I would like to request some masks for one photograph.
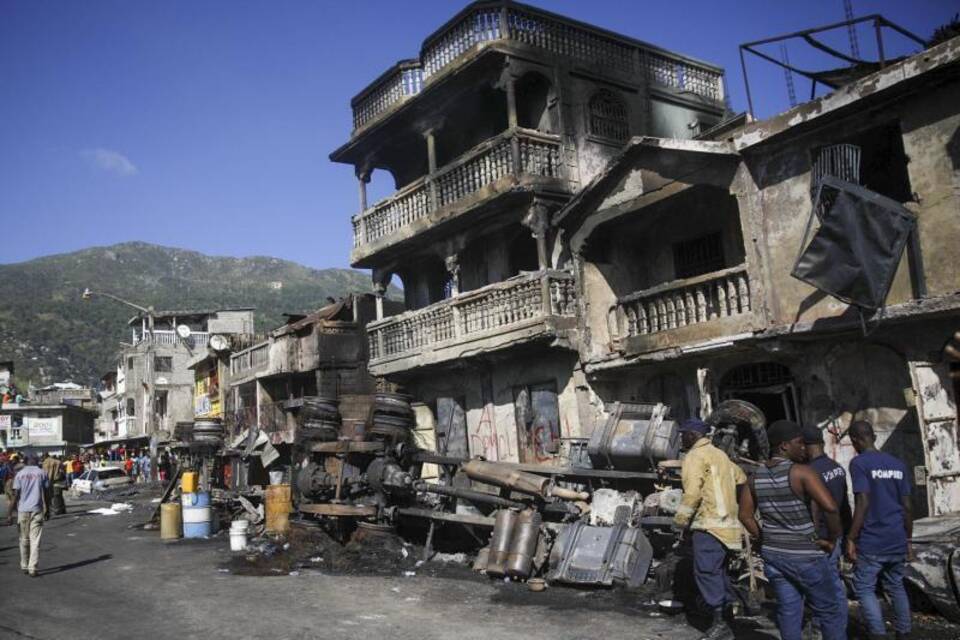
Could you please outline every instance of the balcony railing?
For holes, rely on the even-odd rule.
[[[649,82],[691,92],[719,102],[724,98],[722,72],[713,67],[697,63],[613,34],[526,7],[500,2],[493,2],[473,9],[424,44],[419,60],[401,62],[376,80],[352,101],[355,131],[363,128],[400,103],[419,92],[446,68],[476,47],[495,42],[515,42],[534,47],[584,63],[630,75],[644,75]]]
[[[354,248],[374,242],[399,230],[437,210],[469,196],[505,177],[526,175],[553,178],[561,178],[561,153],[559,136],[523,129],[516,129],[497,136],[478,145],[454,161],[432,174],[417,180],[353,218],[354,234]]]
[[[625,338],[648,335],[683,327],[705,323],[718,319],[746,314],[751,311],[751,300],[749,280],[744,264],[725,270],[683,280],[671,282],[621,298],[611,310],[614,337]]]
[[[252,371],[258,370],[266,366],[269,361],[269,342],[263,342],[231,355],[230,363],[231,373],[234,375],[242,375]]]
[[[158,345],[177,346],[175,345],[186,344],[192,349],[205,348],[209,340],[209,332],[192,332],[188,338],[181,338],[175,331],[169,330],[155,330],[152,332],[153,338],[153,344]],[[151,332],[134,334],[134,344],[138,344],[142,342],[149,342],[151,338]]]
[[[575,290],[573,277],[565,271],[544,271],[522,275],[447,299],[424,308],[368,324],[371,363],[390,360],[430,349],[436,349],[487,334],[505,332],[548,317],[572,317],[575,313]]]

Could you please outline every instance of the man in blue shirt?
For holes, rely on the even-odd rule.
[[[892,599],[894,607],[894,629],[898,640],[908,638],[911,628],[911,616],[908,598],[903,584],[904,566],[907,559],[911,557],[912,515],[910,498],[911,490],[907,468],[899,459],[876,449],[874,432],[871,423],[864,421],[853,422],[849,431],[852,443],[858,454],[849,465],[855,499],[855,509],[852,523],[847,539],[847,553],[851,561],[855,562],[854,586],[871,638],[886,638],[885,625],[876,592],[877,582],[882,581],[885,593]]]
[[[17,473],[13,483],[14,498],[17,505],[19,532],[21,570],[36,578],[40,542],[44,520],[49,517],[48,506],[46,502],[46,491],[49,485],[47,474],[37,466],[37,457],[32,455],[27,457],[25,466]]]
[[[824,449],[823,431],[815,426],[808,426],[803,429],[803,437],[809,466],[819,474],[838,507],[842,530],[845,534],[850,529],[851,515],[847,490],[847,475],[842,466],[826,455]],[[847,590],[841,574],[839,562],[843,547],[842,537],[835,540],[834,549],[829,558],[835,591],[840,607],[840,623],[845,630],[847,626],[848,616]],[[811,512],[819,539],[828,539],[828,530],[825,517],[816,504],[811,503]]]

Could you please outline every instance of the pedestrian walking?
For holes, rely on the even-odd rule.
[[[47,475],[48,480],[47,501],[48,508],[51,515],[61,515],[66,513],[65,503],[63,499],[63,494],[65,477],[63,470],[63,464],[57,456],[52,455],[45,458],[42,465],[42,469]]]
[[[776,596],[776,621],[782,640],[800,640],[803,625],[804,604],[810,607],[824,640],[842,640],[846,638],[846,629],[840,625],[840,606],[837,600],[829,559],[841,529],[836,504],[818,473],[810,467],[801,463],[806,457],[801,427],[792,421],[781,420],[773,423],[767,431],[772,457],[757,468],[754,476],[740,491],[740,520],[750,535],[759,541],[765,574]],[[827,538],[818,538],[811,513],[807,505],[812,500],[826,519]],[[758,510],[762,527],[754,515]]]
[[[13,463],[9,457],[5,456],[0,463],[0,486],[3,490],[7,504],[7,526],[12,525],[12,520],[11,515],[13,510],[12,497],[13,467]]]
[[[689,528],[692,532],[695,581],[702,599],[709,609],[712,617],[711,625],[701,640],[733,639],[734,633],[724,618],[725,607],[737,601],[727,573],[728,553],[742,548],[742,527],[738,520],[737,497],[738,487],[748,481],[744,472],[706,438],[708,427],[702,420],[694,418],[686,421],[680,426],[681,444],[686,453],[681,468],[683,495],[673,523],[682,530]]]
[[[894,629],[897,640],[909,638],[911,629],[911,611],[903,580],[906,561],[912,557],[912,520],[911,491],[907,467],[900,459],[876,449],[874,429],[868,421],[855,421],[848,431],[857,454],[850,463],[850,472],[855,499],[853,519],[847,541],[847,555],[855,564],[853,586],[871,639],[886,638],[884,619],[876,593],[877,584],[882,582],[884,593],[893,601]]]
[[[24,466],[17,454],[12,454],[8,463],[8,470],[4,484],[4,492],[8,505],[8,512],[7,525],[13,525],[17,520],[17,503],[13,486],[17,474]]]
[[[141,462],[141,470],[144,482],[150,482],[151,478],[151,461],[149,456],[145,453],[142,457]]]
[[[46,491],[49,484],[47,474],[37,466],[37,459],[31,455],[27,460],[25,465],[17,474],[13,482],[14,497],[17,504],[20,551],[20,568],[32,577],[36,577],[40,542],[44,520],[50,517],[46,500]]]
[[[834,547],[829,559],[837,599],[840,606],[840,623],[843,628],[847,626],[849,610],[847,591],[841,572],[840,561],[844,546],[843,536],[849,531],[852,516],[848,498],[847,485],[847,475],[843,467],[825,454],[823,431],[817,427],[809,426],[803,429],[803,437],[809,466],[815,470],[820,476],[838,507],[841,526],[841,537],[835,540]],[[825,539],[829,535],[826,519],[814,502],[811,510],[818,538]]]

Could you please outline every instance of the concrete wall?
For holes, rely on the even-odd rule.
[[[219,311],[208,319],[207,323],[209,332],[215,334],[254,334],[254,314],[253,310],[242,310],[240,311]]]

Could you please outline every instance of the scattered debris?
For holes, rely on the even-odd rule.
[[[121,513],[133,512],[133,505],[129,503],[114,503],[108,508],[100,508],[86,511],[88,512],[86,513],[112,516],[110,515],[117,515]]]

